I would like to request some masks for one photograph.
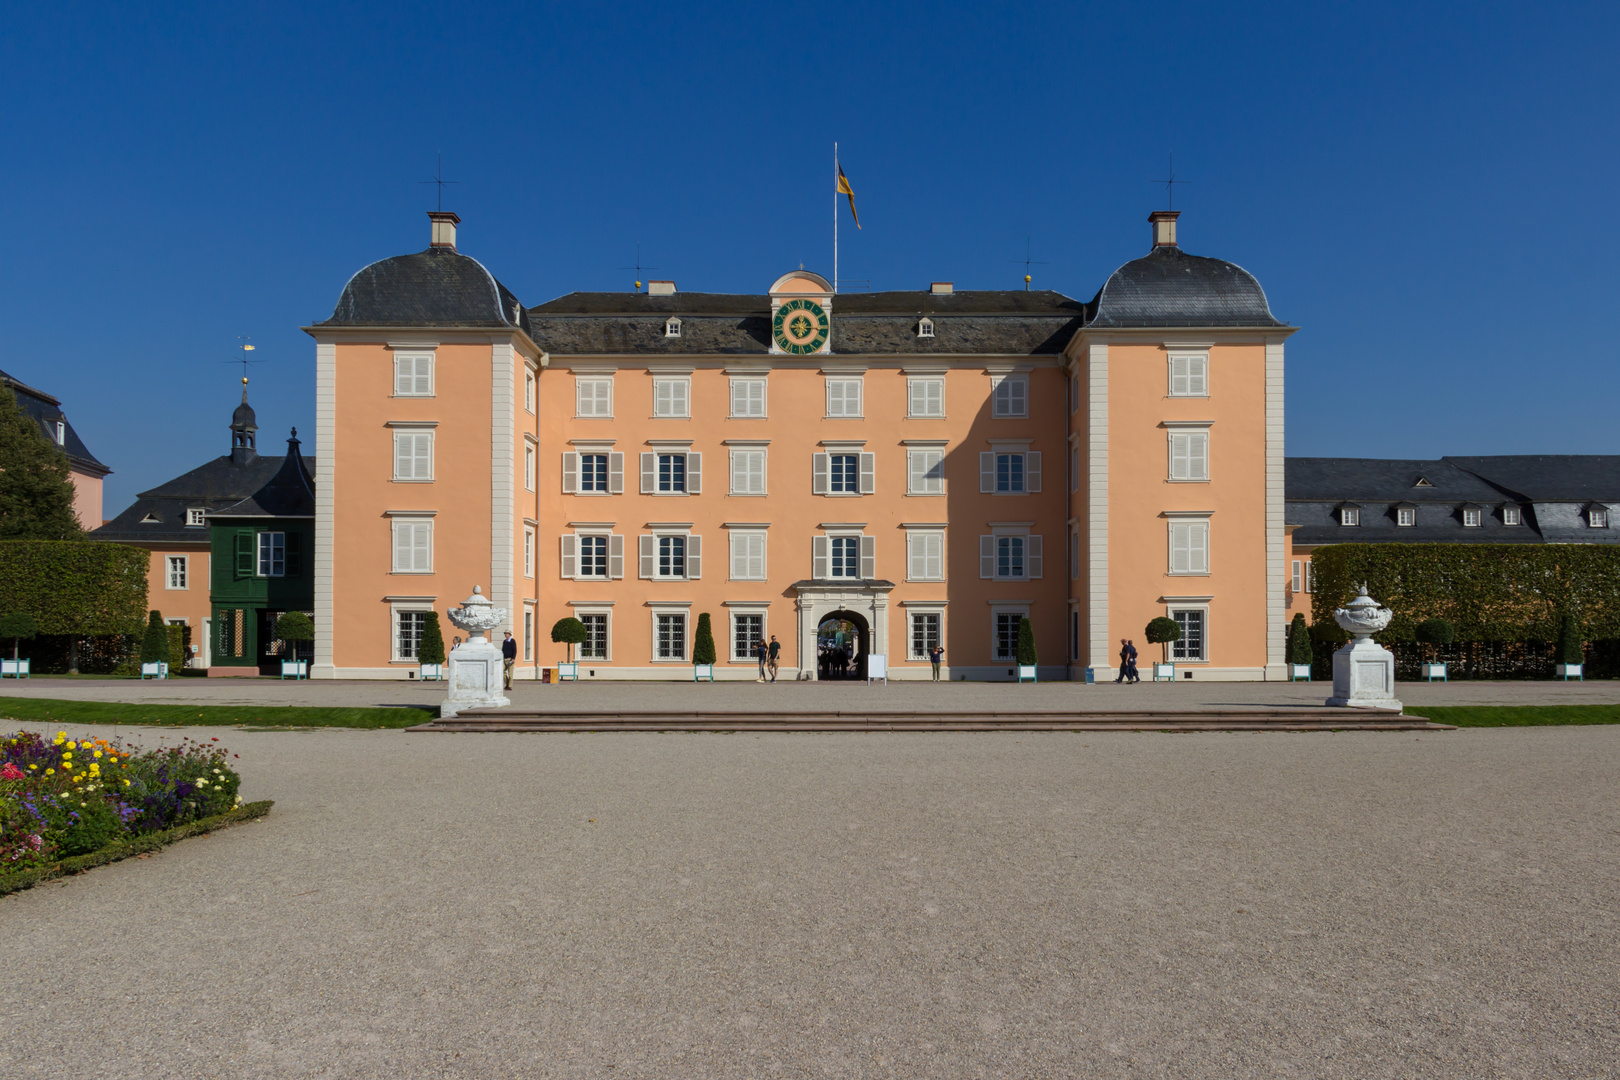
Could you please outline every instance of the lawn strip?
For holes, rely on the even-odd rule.
[[[54,723],[196,726],[250,725],[273,728],[336,727],[370,729],[393,729],[409,727],[437,717],[438,706],[360,707],[355,708],[245,705],[230,706],[167,704],[141,704],[37,698],[0,697],[0,717],[12,720]]]
[[[270,799],[246,804],[224,813],[170,829],[138,836],[81,856],[71,857],[49,866],[0,875],[0,896],[31,887],[42,882],[78,873],[132,856],[154,851],[177,841],[266,815],[274,804]]]
[[[1620,724],[1620,704],[1594,704],[1588,705],[1503,706],[1410,706],[1410,711],[1436,722],[1462,727],[1552,726]]]

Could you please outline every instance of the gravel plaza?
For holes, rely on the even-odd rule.
[[[456,735],[320,730],[123,728],[139,744],[217,736],[240,754],[244,799],[275,798],[263,819],[1,899],[8,961],[0,972],[5,1073],[24,1078],[103,1075],[114,1045],[119,1077],[1609,1077],[1620,1059],[1620,989],[1616,989],[1616,905],[1620,905],[1620,726],[1455,730],[1422,734]],[[285,697],[305,704],[403,704],[428,689],[416,686],[77,682],[72,693],[41,679],[22,690],[52,697],[205,691]],[[1613,700],[1615,684],[1524,685],[1545,700]],[[1467,704],[1480,685],[1511,701],[1522,688],[1482,684],[1412,688]],[[1203,688],[1229,701],[1302,688],[1256,684]],[[1123,696],[1125,689],[1044,685],[1022,691]]]

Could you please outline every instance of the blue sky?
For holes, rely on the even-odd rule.
[[[1616,351],[1616,66],[1620,5],[819,4],[811,5],[283,5],[40,5],[9,12],[0,50],[6,232],[13,255],[0,271],[0,367],[60,397],[89,446],[111,466],[106,510],[224,450],[238,372],[226,363],[243,333],[258,345],[252,393],[268,451],[295,425],[313,434],[313,342],[297,328],[327,316],[347,276],[368,261],[425,247],[435,154],[442,152],[463,246],[530,304],[573,290],[630,289],[636,253],[685,291],[759,291],[798,262],[826,273],[831,265],[831,142],[839,140],[865,229],[842,228],[841,276],[876,288],[1016,288],[1028,236],[1036,284],[1088,300],[1114,266],[1144,253],[1169,154],[1175,155],[1183,248],[1236,261],[1259,276],[1279,317],[1303,328],[1288,345],[1288,452],[1295,455],[1422,456],[1528,452],[1615,453]]]

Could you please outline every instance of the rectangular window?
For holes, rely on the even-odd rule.
[[[1205,481],[1209,480],[1208,457],[1208,446],[1209,436],[1207,432],[1171,432],[1169,437],[1170,459],[1169,479],[1176,481]]]
[[[908,381],[908,418],[944,418],[944,395],[945,381],[943,377],[910,377]]]
[[[766,451],[762,449],[735,449],[730,452],[730,493],[734,495],[766,495]]]
[[[656,576],[666,578],[684,578],[686,574],[686,536],[659,536],[657,540],[657,567]]]
[[[662,378],[654,380],[655,417],[680,418],[689,417],[690,379],[683,378]]]
[[[1589,527],[1594,528],[1608,528],[1607,521],[1608,517],[1607,510],[1602,508],[1593,508],[1588,511],[1588,517]]]
[[[1028,377],[1024,375],[1010,375],[1002,378],[994,385],[992,397],[992,415],[997,418],[1024,417],[1028,416]]]
[[[1200,608],[1189,610],[1172,610],[1170,616],[1182,630],[1181,636],[1171,647],[1172,660],[1183,661],[1206,661],[1206,612]]]
[[[1021,579],[1025,577],[1025,538],[1020,536],[1000,536],[996,537],[997,549],[996,578],[1004,578]]]
[[[1209,525],[1208,521],[1184,522],[1172,521],[1169,528],[1170,546],[1169,573],[1179,575],[1204,575],[1209,573],[1209,557],[1208,553]]]
[[[944,495],[944,482],[943,469],[944,451],[938,449],[908,450],[908,495]]]
[[[857,418],[862,416],[862,380],[858,378],[826,378],[826,416],[831,417]]]
[[[1208,354],[1172,354],[1170,358],[1169,396],[1178,397],[1208,397],[1207,380]]]
[[[1502,511],[1502,521],[1505,526],[1518,526],[1522,524],[1521,510],[1517,507],[1504,507]]]
[[[396,397],[427,397],[433,394],[432,368],[433,364],[433,352],[396,352],[394,356],[395,370],[395,382],[394,393]]]
[[[1359,508],[1351,507],[1344,507],[1339,510],[1340,522],[1342,526],[1359,526]]]
[[[658,477],[656,490],[661,493],[684,493],[686,489],[686,454],[657,454]]]
[[[580,644],[578,656],[585,660],[607,660],[609,656],[608,617],[607,613],[588,613],[577,616],[586,628],[586,640]]]
[[[859,454],[830,454],[829,459],[829,492],[836,493],[859,494]]]
[[[767,379],[760,377],[731,377],[730,382],[731,418],[766,418],[766,397]]]
[[[1291,578],[1290,587],[1293,592],[1297,594],[1303,592],[1303,581],[1302,560],[1293,560],[1291,564]]]
[[[428,481],[433,479],[433,433],[429,431],[410,431],[396,430],[394,434],[394,481]]]
[[[582,535],[577,537],[579,563],[577,571],[578,578],[601,578],[605,579],[609,577],[609,537],[605,535]]]
[[[257,575],[261,577],[281,577],[285,575],[286,534],[282,532],[259,532],[257,536]]]
[[[1306,561],[1304,569],[1304,591],[1311,594],[1314,590],[1314,583],[1313,562]]]
[[[531,444],[526,444],[524,452],[524,483],[527,490],[533,491],[535,487],[535,447]]]
[[[578,491],[589,493],[607,493],[609,489],[609,455],[604,453],[582,453],[578,455],[579,465]]]
[[[1477,508],[1464,508],[1462,514],[1462,519],[1464,527],[1480,527],[1482,523],[1482,511]]]
[[[655,648],[655,659],[677,661],[684,660],[686,656],[686,615],[681,613],[659,614],[655,616],[656,637]]]
[[[859,578],[859,537],[831,537],[830,542],[830,569],[829,576],[833,578]]]
[[[999,661],[1013,661],[1017,654],[1017,646],[1018,626],[1023,614],[1019,612],[997,612],[995,616],[994,635],[995,659]]]
[[[764,614],[740,613],[733,616],[733,660],[746,661],[755,659],[753,650],[764,640]]]
[[[613,380],[609,378],[582,378],[576,378],[576,413],[577,417],[603,418],[612,416],[612,396]]]
[[[535,531],[527,527],[524,531],[524,552],[523,563],[525,576],[531,578],[535,577]]]
[[[729,536],[730,552],[730,579],[735,580],[766,580],[766,534],[762,532],[742,532],[732,531]]]
[[[1399,527],[1411,527],[1415,526],[1415,508],[1409,507],[1398,507],[1396,510],[1396,522]]]
[[[1025,491],[1025,455],[1021,453],[997,453],[995,457],[996,476],[995,483],[995,491],[1002,493],[1020,493]]]
[[[65,446],[65,437],[66,427],[65,422],[59,420],[54,423],[54,440],[58,446]]]
[[[425,611],[397,611],[396,616],[396,659],[404,661],[415,661],[419,655],[420,645],[427,614]]]
[[[172,590],[188,590],[188,556],[167,556],[166,588]]]
[[[928,660],[932,649],[941,642],[941,614],[936,612],[914,613],[910,615],[911,628],[910,641],[910,660]]]
[[[432,520],[416,520],[395,518],[392,523],[393,539],[393,556],[392,573],[432,573]]]
[[[533,635],[535,614],[532,610],[525,610],[523,621],[523,657],[525,661],[533,661],[533,645],[534,639]]]
[[[945,534],[941,531],[907,530],[908,561],[908,580],[921,581],[943,581],[945,577],[945,567],[943,553]]]
[[[189,527],[201,526],[205,525],[205,509],[201,508],[191,508],[186,511],[187,516],[186,525]]]
[[[532,372],[525,375],[525,408],[528,413],[536,413],[536,393],[537,385],[535,376]]]

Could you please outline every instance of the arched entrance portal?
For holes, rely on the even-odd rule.
[[[866,676],[866,660],[870,647],[869,625],[865,617],[854,611],[843,609],[825,615],[818,625],[816,634],[817,680],[864,680]]]

